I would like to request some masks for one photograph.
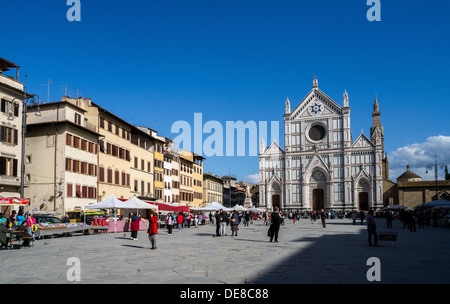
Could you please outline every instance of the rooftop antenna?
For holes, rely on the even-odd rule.
[[[50,102],[50,83],[53,83],[49,78],[47,84],[40,85],[42,86],[46,86],[48,87],[47,102]]]
[[[64,89],[64,96],[68,96],[68,84],[67,83],[63,86],[59,86],[59,87]]]

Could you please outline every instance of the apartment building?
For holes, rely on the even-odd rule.
[[[172,185],[173,184],[172,179],[172,168],[173,156],[168,150],[164,149],[164,170],[163,168],[164,174],[163,178],[164,188],[164,202],[167,203],[171,203],[173,202]]]
[[[18,81],[18,72],[20,67],[15,64],[0,57],[0,99],[1,103],[0,124],[0,197],[9,197],[20,198],[21,192],[22,144],[22,125],[23,102],[24,98],[29,98],[31,95],[24,93],[24,84]],[[11,69],[16,69],[15,77],[7,75]]]
[[[153,200],[156,200],[158,202],[164,202],[164,151],[165,137],[159,136],[155,130],[145,127],[140,126],[136,128],[147,136],[150,141],[148,148],[148,151],[152,153],[153,157],[153,175],[154,173],[153,182]]]
[[[171,181],[170,189],[171,197],[171,203],[180,204],[181,199],[180,196],[180,153],[174,148],[173,143],[171,139],[166,138],[164,147],[165,157],[170,158],[170,164],[167,164],[167,166],[170,166],[170,173],[168,177],[167,181]],[[164,176],[165,180],[166,180],[166,175]]]
[[[223,181],[219,176],[211,174],[212,173],[203,173],[203,206],[205,206],[213,202],[219,202],[217,203],[223,204]]]
[[[193,207],[194,196],[193,193],[193,180],[192,176],[193,172],[193,161],[188,157],[182,154],[180,156],[180,204],[183,205]]]
[[[180,152],[183,159],[188,161],[190,163],[189,170],[189,176],[191,184],[192,190],[192,207],[200,207],[203,203],[203,163],[204,157],[197,154],[189,151],[181,150]]]
[[[154,165],[153,144],[152,137],[137,127],[131,124],[109,111],[95,103],[89,98],[80,98],[74,99],[63,96],[63,100],[66,100],[86,110],[85,117],[87,126],[95,130],[100,134],[98,160],[98,200],[101,200],[112,194],[117,197],[127,199],[135,195],[144,197],[153,198],[154,194],[153,184],[154,172],[153,163]]]
[[[33,210],[55,211],[61,214],[76,208],[82,208],[97,201],[97,182],[99,141],[100,135],[92,128],[88,126],[85,118],[86,110],[66,101],[61,101],[43,104],[28,106],[27,129],[25,143],[25,196],[31,199],[30,204],[26,209]],[[33,115],[39,111],[39,116]]]

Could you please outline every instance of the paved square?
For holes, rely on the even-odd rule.
[[[399,283],[403,284],[418,283],[450,283],[450,258],[450,230],[445,228],[429,227],[412,232],[402,228],[402,223],[395,221],[392,231],[399,231],[399,239],[392,245],[384,244],[380,247],[368,247],[366,225],[354,224],[348,219],[328,220],[326,229],[318,222],[313,224],[308,218],[294,224],[290,221],[280,228],[279,243],[270,243],[267,234],[268,227],[260,221],[246,227],[240,224],[238,236],[232,237],[229,225],[226,237],[215,237],[215,225],[186,228],[181,233],[175,228],[172,235],[168,235],[165,229],[160,229],[157,239],[157,250],[150,250],[151,246],[145,231],[139,231],[137,241],[129,240],[130,233],[103,234],[38,240],[33,248],[16,250],[5,250],[0,252],[0,283],[21,284],[68,283],[67,274],[72,264],[67,265],[68,258],[75,257],[81,261],[81,283],[121,283],[125,284],[146,283],[173,284],[216,284],[266,283],[270,284],[301,283],[325,284],[332,283],[373,283],[368,281],[366,275],[371,266],[366,263],[371,256],[380,259],[381,284]],[[378,230],[385,230],[385,220],[377,219]]]

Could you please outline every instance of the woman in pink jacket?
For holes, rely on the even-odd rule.
[[[158,221],[158,217],[155,211],[151,211],[151,213],[149,219],[149,227],[147,231],[149,239],[152,245],[152,250],[156,249],[156,235],[158,232],[158,224],[157,226]]]

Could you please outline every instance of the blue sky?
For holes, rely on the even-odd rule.
[[[378,95],[385,132],[385,149],[391,160],[392,179],[403,173],[406,163],[412,163],[412,170],[422,174],[427,163],[434,161],[434,153],[438,154],[438,162],[450,163],[449,117],[450,43],[450,2],[443,0],[417,1],[381,0],[381,22],[369,22],[366,17],[367,9],[366,0],[330,1],[234,1],[210,0],[206,1],[136,0],[125,1],[81,0],[81,22],[69,22],[65,15],[69,7],[64,0],[33,1],[29,0],[17,0],[1,2],[3,26],[0,56],[21,66],[20,81],[28,74],[28,90],[47,100],[47,80],[51,78],[50,101],[61,100],[66,83],[72,96],[88,97],[133,124],[154,128],[163,136],[175,138],[178,134],[171,134],[171,126],[175,121],[184,120],[193,124],[194,113],[202,113],[203,121],[216,120],[225,125],[225,121],[280,121],[281,133],[285,98],[289,97],[293,109],[311,89],[314,75],[319,78],[319,88],[342,105],[342,93],[347,89],[352,110],[352,131],[354,140],[362,130],[369,135],[374,94]],[[258,173],[258,158],[247,157],[207,157],[204,169],[220,175],[233,174],[240,180]]]

